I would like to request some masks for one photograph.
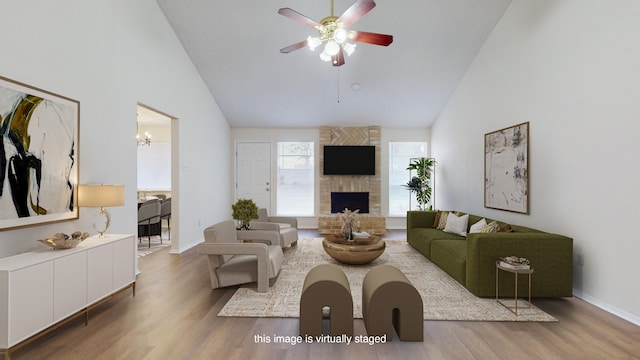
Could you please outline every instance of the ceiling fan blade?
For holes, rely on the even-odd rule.
[[[281,53],[285,53],[286,54],[304,47],[307,45],[307,40],[303,40],[299,42],[298,42],[281,49],[280,50]]]
[[[311,28],[315,29],[315,27],[320,25],[320,23],[305,16],[290,8],[279,8],[278,13],[293,20]]]
[[[360,19],[364,15],[376,6],[374,0],[356,0],[356,2],[349,7],[338,19],[336,22],[342,22],[344,27],[348,28]]]
[[[393,35],[380,34],[367,32],[356,31],[353,41],[358,42],[376,45],[385,46],[390,45],[393,41]]]
[[[345,63],[344,56],[344,52],[341,48],[340,51],[336,55],[332,57],[332,62],[333,66],[340,66],[344,64]]]

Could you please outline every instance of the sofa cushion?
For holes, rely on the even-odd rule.
[[[466,285],[466,268],[467,244],[465,240],[436,240],[431,243],[431,261],[463,285]]]
[[[460,216],[450,213],[447,219],[447,222],[444,229],[445,232],[450,233],[457,234],[461,236],[466,236],[467,234],[468,221],[469,215],[467,214]]]
[[[432,241],[440,239],[460,240],[464,240],[464,238],[458,235],[444,232],[433,228],[413,228],[407,230],[408,235],[407,237],[409,244],[430,260],[431,254],[431,245]]]

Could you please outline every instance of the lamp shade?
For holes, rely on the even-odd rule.
[[[120,206],[124,205],[124,185],[109,185],[79,185],[78,192],[78,206],[83,207],[103,207]]]

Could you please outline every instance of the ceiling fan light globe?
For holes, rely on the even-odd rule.
[[[334,31],[333,36],[334,41],[339,44],[343,44],[347,41],[348,37],[347,31],[346,30],[342,28],[338,28],[338,29]]]
[[[356,44],[346,42],[343,46],[343,48],[348,57],[349,56],[354,53],[356,46]]]
[[[333,57],[329,55],[324,51],[320,53],[319,56],[322,61],[327,62],[331,61],[332,58]]]
[[[327,55],[332,56],[333,56],[337,55],[340,50],[340,45],[333,41],[328,41],[326,45],[325,46],[324,51]]]
[[[314,49],[321,45],[321,40],[317,37],[308,36],[307,41],[307,45],[311,51],[312,51],[316,50]]]

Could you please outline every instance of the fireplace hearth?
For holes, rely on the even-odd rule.
[[[359,210],[359,213],[364,214],[369,214],[369,192],[331,192],[331,213],[341,213],[346,208],[352,211]]]

